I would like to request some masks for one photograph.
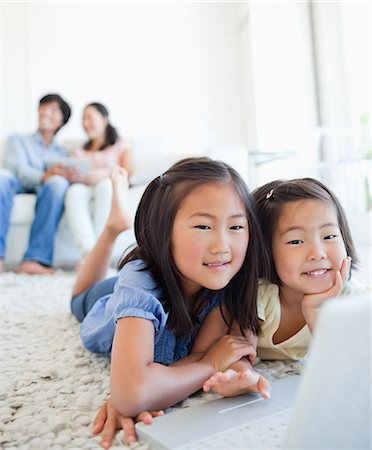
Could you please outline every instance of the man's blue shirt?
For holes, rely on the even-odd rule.
[[[45,147],[43,139],[39,131],[30,135],[22,135],[16,134],[12,135],[8,138],[5,156],[5,167],[12,171],[16,175],[23,187],[27,190],[33,191],[40,185],[42,177],[46,169],[45,162],[47,159],[51,159],[68,156],[67,150],[61,146],[53,139],[49,146]]]

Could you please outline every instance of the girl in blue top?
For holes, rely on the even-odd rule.
[[[266,262],[261,233],[255,214],[252,199],[244,182],[235,170],[224,163],[206,158],[189,158],[179,162],[149,184],[142,197],[135,218],[135,233],[138,246],[125,257],[120,264],[119,277],[102,281],[109,263],[112,246],[117,235],[130,224],[130,219],[123,209],[119,192],[126,192],[118,187],[120,176],[113,174],[114,197],[112,211],[104,231],[80,272],[73,290],[72,311],[81,322],[81,335],[84,345],[92,351],[111,355],[111,399],[104,407],[105,414],[96,423],[95,432],[100,431],[111,407],[122,417],[134,417],[142,411],[157,410],[171,406],[201,388],[204,381],[217,371],[223,371],[246,356],[253,363],[255,342],[260,329],[256,305],[259,274]],[[267,399],[269,395],[267,381],[252,370],[244,371],[244,376],[251,379],[247,391],[259,392]]]

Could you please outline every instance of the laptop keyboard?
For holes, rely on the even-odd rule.
[[[190,443],[182,447],[182,450],[233,449],[260,449],[269,449],[282,448],[283,446],[290,419],[292,414],[293,408],[291,408],[261,419],[259,419],[246,425],[242,425],[227,431],[221,432]]]

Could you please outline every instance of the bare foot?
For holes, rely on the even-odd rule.
[[[24,273],[32,275],[47,275],[52,274],[55,272],[54,271],[51,267],[47,267],[41,264],[36,261],[26,261],[22,262],[17,271],[17,273]]]
[[[123,231],[133,227],[133,220],[127,209],[128,199],[128,190],[129,188],[128,175],[125,169],[118,166],[113,169],[111,176],[112,185],[113,189],[112,198],[111,210],[105,226],[109,230],[114,233],[119,234]]]
[[[4,273],[6,271],[4,261],[3,259],[0,259],[0,273]]]

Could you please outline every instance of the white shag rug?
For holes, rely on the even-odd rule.
[[[92,421],[97,411],[107,397],[109,385],[109,362],[107,358],[89,352],[82,346],[79,335],[79,324],[70,312],[70,295],[75,276],[75,273],[59,271],[51,276],[40,276],[20,275],[10,272],[0,275],[1,313],[1,370],[0,403],[0,447],[9,450],[22,449],[26,450],[98,449],[100,438],[92,436]],[[301,373],[302,364],[294,362],[261,362],[255,367],[270,380],[282,378],[288,375]],[[216,398],[214,394],[199,394],[184,401],[180,407]],[[113,448],[129,449],[121,443],[123,436],[121,431],[117,436]],[[139,443],[134,448],[141,449],[149,448],[145,443]]]

